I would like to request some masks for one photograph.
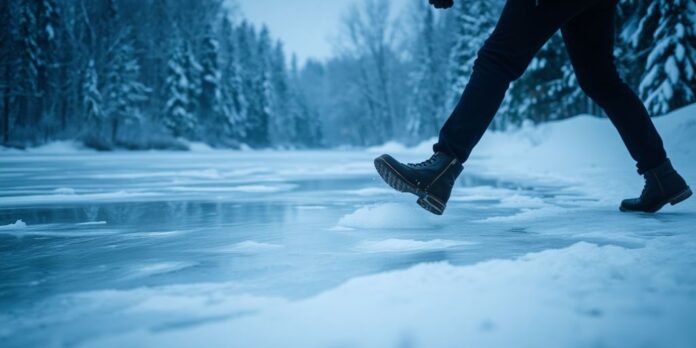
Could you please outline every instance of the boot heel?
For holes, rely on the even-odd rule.
[[[430,212],[436,215],[442,215],[445,209],[445,205],[438,200],[427,195],[424,195],[417,200],[417,202],[421,207]]]
[[[693,193],[692,192],[690,188],[687,188],[686,190],[674,198],[670,201],[670,204],[674,206],[675,205],[684,201],[690,197],[691,197]]]

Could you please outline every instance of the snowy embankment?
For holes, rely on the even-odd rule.
[[[561,238],[573,241],[570,247],[536,252],[514,259],[495,259],[471,265],[456,266],[445,263],[422,264],[408,269],[353,279],[334,289],[300,301],[255,298],[233,303],[228,320],[171,330],[140,330],[90,341],[85,345],[110,347],[133,346],[340,347],[692,347],[696,339],[696,227],[696,198],[656,215],[620,214],[616,208],[621,197],[640,193],[642,182],[618,136],[608,120],[585,117],[578,118],[509,133],[488,133],[466,167],[469,171],[490,177],[520,182],[527,186],[554,185],[566,187],[567,196],[532,199],[495,188],[456,191],[452,201],[466,201],[470,193],[484,198],[504,191],[508,197],[498,197],[501,205],[524,208],[519,214],[475,222],[493,232],[512,228],[525,231],[537,238]],[[692,184],[696,184],[696,105],[655,120],[674,163]],[[405,228],[404,223],[425,229],[436,228],[437,222],[397,205],[389,204],[360,208],[337,223],[350,228]],[[461,242],[444,240],[424,241],[393,240],[361,244],[360,248],[368,253],[418,249],[444,250]],[[134,306],[131,311],[170,312],[197,300],[184,290],[144,303],[151,307]],[[230,299],[195,304],[195,313],[214,312],[220,303],[228,306]],[[428,150],[423,145],[416,150],[403,148],[397,155],[416,157]],[[443,222],[457,223],[457,216],[445,216]],[[462,237],[466,237],[467,225],[462,225]]]

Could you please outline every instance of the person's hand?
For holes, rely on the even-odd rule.
[[[446,9],[452,7],[454,4],[454,0],[429,0],[430,4],[436,8],[439,9]]]

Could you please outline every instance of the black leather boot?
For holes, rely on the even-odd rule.
[[[401,192],[408,192],[418,196],[417,204],[435,215],[442,215],[445,209],[453,187],[457,178],[463,169],[462,164],[455,158],[443,153],[437,152],[429,159],[423,162],[415,164],[403,164],[386,154],[374,159],[376,170],[388,185]]]
[[[675,170],[668,159],[666,162],[654,169],[647,171],[643,174],[645,179],[645,185],[640,197],[635,199],[628,199],[623,201],[619,209],[624,212],[641,212],[654,213],[660,210],[664,205],[668,204],[675,205],[689,198],[693,193],[685,181]]]

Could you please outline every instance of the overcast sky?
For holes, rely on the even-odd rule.
[[[331,39],[337,37],[340,29],[340,22],[344,12],[355,0],[236,0],[245,18],[258,25],[267,24],[273,37],[283,40],[287,54],[296,53],[300,62],[304,62],[308,57],[323,59],[330,57],[332,49]],[[400,8],[406,4],[408,0],[391,0],[394,6]]]

